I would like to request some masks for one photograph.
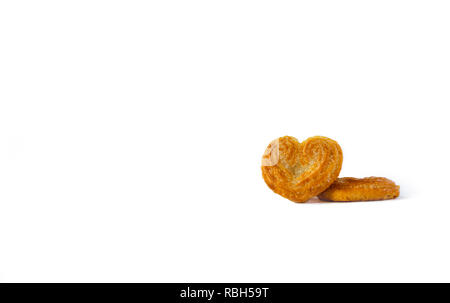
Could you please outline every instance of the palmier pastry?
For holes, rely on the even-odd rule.
[[[381,177],[354,178],[348,177],[343,178],[339,178],[326,190],[319,195],[319,199],[327,201],[365,201],[380,200],[393,199],[399,196],[399,186],[389,179]]]
[[[313,197],[319,194],[329,187],[337,178],[341,169],[343,158],[342,150],[336,141],[325,137],[317,136],[309,138],[301,143],[294,137],[286,136],[272,141],[267,148],[262,159],[262,175],[267,185],[276,193],[286,198],[295,202],[304,202]]]

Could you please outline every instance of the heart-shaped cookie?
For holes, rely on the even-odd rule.
[[[318,136],[309,138],[301,143],[294,137],[286,136],[272,141],[267,148],[262,159],[262,175],[267,185],[276,193],[286,198],[295,202],[304,202],[326,190],[337,178],[341,169],[343,158],[342,150],[337,142],[326,137]]]

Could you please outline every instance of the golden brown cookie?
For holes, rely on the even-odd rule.
[[[321,200],[330,201],[365,201],[380,200],[393,199],[399,196],[399,186],[389,179],[381,177],[354,178],[348,177],[343,178],[339,178],[326,190],[318,196]]]
[[[294,137],[286,136],[272,141],[267,148],[262,159],[262,175],[267,185],[276,193],[295,202],[304,202],[322,192],[332,184],[338,176],[341,169],[343,157],[342,150],[336,141],[325,137],[318,136],[309,138],[301,143]]]

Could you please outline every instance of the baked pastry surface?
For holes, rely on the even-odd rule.
[[[387,178],[379,177],[355,178],[349,177],[342,178],[339,178],[326,190],[319,195],[319,199],[327,201],[365,201],[380,200],[393,199],[399,196],[399,186]]]
[[[304,202],[322,192],[326,189],[335,181],[339,174],[341,169],[343,158],[342,150],[337,142],[326,137],[319,136],[311,137],[300,143],[295,137],[285,136],[272,141],[267,148],[262,159],[262,175],[267,185],[276,193],[286,198],[295,202]]]

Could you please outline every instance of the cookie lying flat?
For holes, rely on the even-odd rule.
[[[332,184],[338,176],[341,169],[343,157],[341,148],[336,141],[325,137],[318,136],[309,138],[301,143],[294,137],[286,136],[272,141],[267,148],[262,159],[262,175],[267,185],[276,193],[286,198],[295,202],[304,202],[322,192]]]
[[[382,200],[393,199],[399,196],[399,186],[389,179],[381,177],[354,178],[348,177],[343,178],[339,178],[326,190],[319,195],[319,199],[327,201],[363,201]]]

